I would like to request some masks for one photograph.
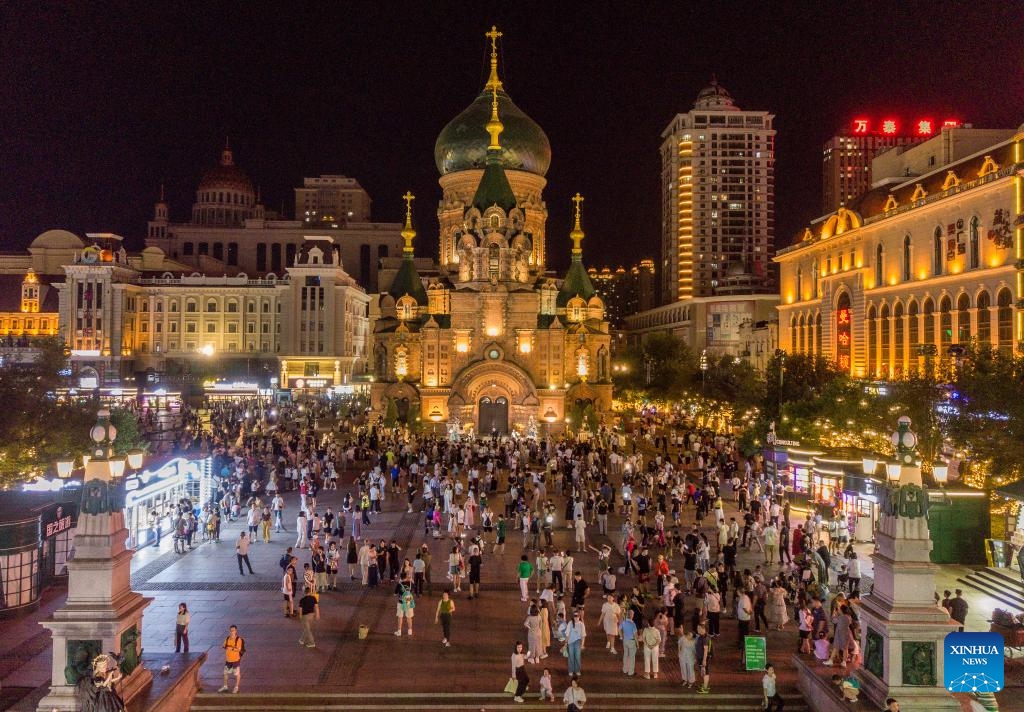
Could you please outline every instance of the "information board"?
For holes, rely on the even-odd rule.
[[[767,662],[766,643],[766,637],[760,636],[745,636],[744,641],[744,649],[745,671],[757,671],[764,670]]]

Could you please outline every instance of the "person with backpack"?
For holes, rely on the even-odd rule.
[[[246,651],[244,639],[238,635],[238,626],[231,624],[229,628],[229,634],[222,645],[225,652],[225,663],[223,673],[223,684],[218,691],[222,693],[229,691],[228,680],[230,675],[235,675],[235,683],[232,691],[235,695],[239,692],[241,677],[241,661]]]

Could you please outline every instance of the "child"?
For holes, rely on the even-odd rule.
[[[551,676],[549,670],[545,668],[540,678],[540,701],[550,700],[554,703],[555,699],[553,692]]]
[[[818,638],[814,640],[814,657],[821,663],[826,663],[830,657],[830,644],[828,638],[824,633],[822,633]]]

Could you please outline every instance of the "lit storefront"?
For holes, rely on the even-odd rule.
[[[822,454],[821,451],[799,447],[789,446],[788,451],[789,471],[789,481],[786,485],[786,491],[795,499],[805,501],[813,501],[812,482],[812,473],[815,457]]]
[[[51,487],[48,481],[44,490],[3,492],[0,496],[0,618],[12,617],[32,610],[37,606],[42,589],[65,578],[67,574],[67,563],[77,519],[77,502],[61,502],[61,483],[57,482]]]
[[[162,534],[168,534],[173,526],[177,503],[183,498],[188,498],[196,505],[209,500],[211,492],[211,459],[191,460],[176,458],[153,470],[146,470],[125,479],[125,524],[129,531],[128,546],[138,548],[154,542],[155,536],[150,517],[155,512]]]
[[[222,401],[235,401],[239,399],[251,399],[260,398],[271,399],[274,393],[273,389],[261,388],[258,383],[248,382],[205,381],[203,385],[205,398],[211,402]]]

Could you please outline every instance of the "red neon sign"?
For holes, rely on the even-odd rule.
[[[898,122],[894,119],[884,119],[882,122],[882,133],[889,135],[895,135],[898,131]]]
[[[963,124],[959,119],[946,119],[940,122],[926,116],[917,118],[912,121],[904,122],[899,118],[891,116],[881,119],[874,117],[866,117],[862,116],[853,119],[849,125],[850,135],[879,135],[892,136],[903,135],[921,137],[932,136],[947,128],[960,128]]]
[[[948,119],[943,122],[942,127],[945,128],[956,128],[960,126],[960,121],[953,119]]]
[[[929,119],[920,119],[916,125],[916,131],[917,135],[922,136],[932,135],[933,131],[933,122]]]
[[[853,122],[853,134],[867,134],[869,127],[869,119],[855,119]]]

